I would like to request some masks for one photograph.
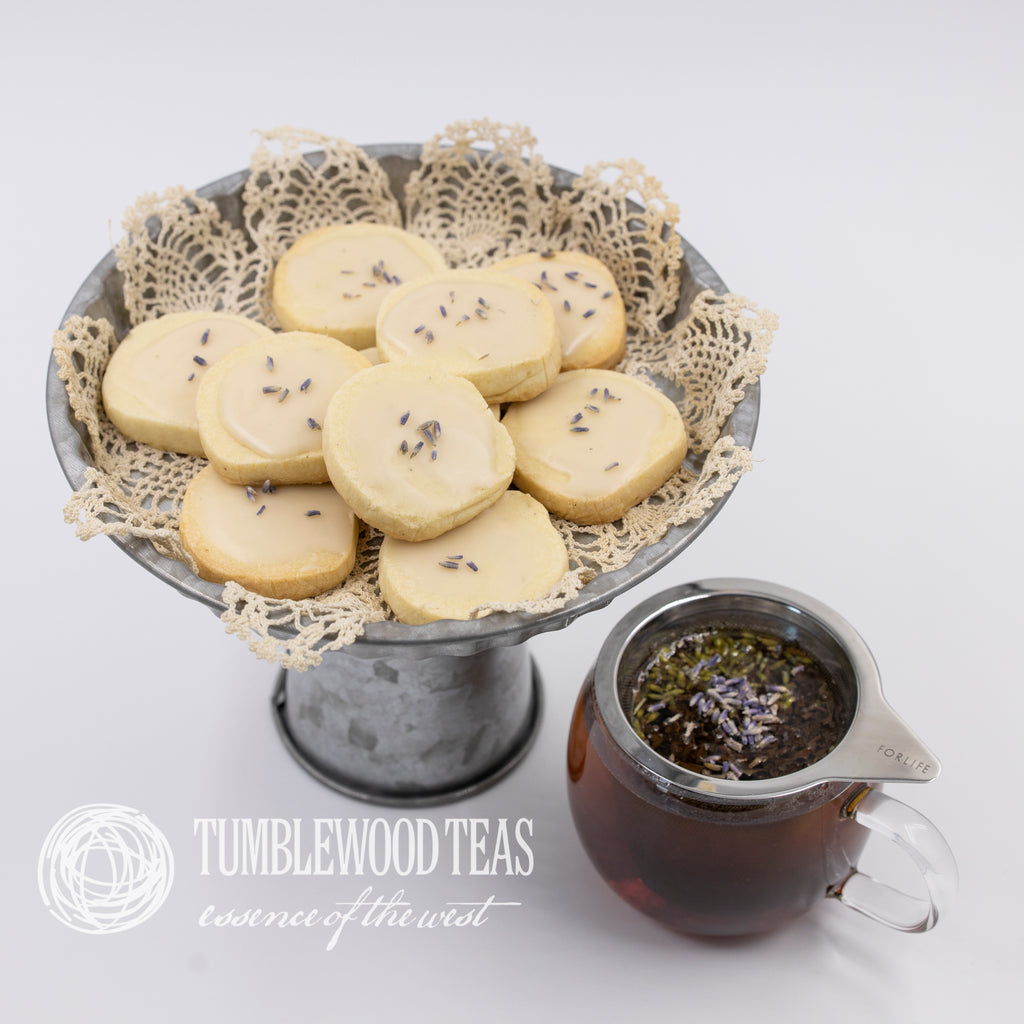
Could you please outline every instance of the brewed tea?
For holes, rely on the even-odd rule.
[[[831,783],[782,799],[734,804],[671,792],[654,777],[636,771],[635,763],[613,742],[596,708],[592,674],[577,701],[568,742],[569,802],[579,838],[598,872],[621,897],[643,912],[680,931],[713,935],[734,935],[771,929],[808,910],[828,889],[848,876],[868,834],[844,816],[844,806],[864,787],[856,783]]]
[[[955,889],[956,864],[938,830],[914,810],[879,791],[881,782],[923,778],[916,766],[936,760],[884,701],[876,664],[858,633],[831,609],[793,590],[758,581],[726,579],[683,584],[643,602],[611,629],[582,687],[570,725],[567,754],[569,804],[580,841],[601,877],[630,905],[677,931],[708,935],[737,935],[778,927],[828,896],[896,929],[919,932],[932,927]],[[926,902],[859,872],[857,861],[873,829],[911,854],[930,891]],[[885,761],[900,750],[899,775]]]
[[[639,736],[661,756],[691,771],[727,779],[764,779],[788,775],[820,760],[839,742],[850,722],[826,666],[801,645],[764,631],[722,627],[686,635],[659,648],[641,669],[632,691],[631,724]]]

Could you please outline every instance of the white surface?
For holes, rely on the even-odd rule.
[[[5,16],[5,280],[7,392],[3,415],[9,500],[3,504],[9,657],[3,722],[4,832],[2,983],[5,1020],[157,1021],[641,1019],[667,1004],[692,1021],[750,1011],[772,1021],[962,1021],[1019,994],[1020,933],[1014,892],[1022,839],[1019,812],[1021,485],[1020,357],[1022,13],[1010,3],[681,3],[661,10],[596,1],[584,7],[525,1],[501,9],[444,0],[386,14],[371,5],[177,3],[149,23],[137,4],[99,0],[91,4],[21,5]],[[440,869],[424,877],[201,877],[194,818],[401,817],[339,796],[308,779],[279,745],[267,704],[276,670],[257,660],[204,609],[185,601],[101,539],[81,544],[60,514],[69,492],[49,446],[42,399],[49,340],[78,284],[120,233],[120,216],[139,194],[179,184],[196,187],[246,164],[258,130],[289,123],[367,143],[423,140],[453,121],[477,117],[530,125],[547,160],[570,169],[620,157],[637,157],[681,206],[680,228],[734,289],[782,318],[764,386],[756,465],[709,530],[675,563],[607,609],[530,644],[545,679],[546,713],[537,745],[515,775],[477,799],[421,813],[441,825],[446,817],[533,819],[535,868],[527,878],[473,877]],[[789,929],[758,939],[711,944],[670,935],[617,900],[590,869],[568,820],[563,771],[565,728],[585,669],[610,625],[638,600],[676,582],[723,574],[765,577],[829,602],[863,633],[881,665],[888,698],[943,760],[943,776],[931,785],[890,787],[941,826],[959,860],[963,885],[953,912],[928,935],[898,935],[827,902]],[[36,886],[36,864],[46,832],[70,808],[105,800],[139,808],[164,830],[176,856],[174,888],[158,914],[131,932],[93,937],[64,928],[47,913]],[[519,902],[474,930],[346,929],[330,952],[320,932],[202,929],[197,920],[207,904],[297,911],[354,899],[367,884],[386,897],[401,888],[418,909],[487,897]]]

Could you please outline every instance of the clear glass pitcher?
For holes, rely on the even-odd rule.
[[[694,582],[670,589],[637,606],[613,628],[581,690],[570,729],[568,748],[568,791],[573,818],[583,846],[603,878],[627,902],[678,931],[702,934],[745,934],[779,926],[828,896],[895,929],[913,932],[930,929],[948,908],[957,887],[957,868],[950,849],[934,825],[910,807],[881,792],[882,782],[929,781],[939,774],[938,760],[883,699],[878,669],[866,644],[843,618],[810,597],[773,584],[740,578]],[[828,670],[844,708],[846,728],[837,744],[823,757],[789,774],[757,779],[730,778],[682,767],[654,752],[629,721],[637,675],[655,651],[683,635],[728,628],[759,630],[810,650]],[[871,831],[879,832],[908,854],[924,879],[925,899],[902,892],[857,870],[857,861]]]

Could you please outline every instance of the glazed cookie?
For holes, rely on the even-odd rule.
[[[491,269],[512,274],[535,285],[549,302],[555,314],[562,346],[562,370],[614,367],[625,353],[626,324],[624,303],[611,272],[602,262],[587,254],[575,251],[549,252],[529,253],[511,257],[494,264]]]
[[[361,222],[326,226],[302,236],[283,255],[274,269],[271,302],[283,330],[326,333],[357,349],[373,347],[376,317],[383,298],[402,283],[446,267],[444,256],[425,239],[393,226]]]
[[[202,578],[219,584],[232,580],[266,597],[297,600],[334,588],[348,576],[354,565],[359,525],[350,508],[329,484],[249,487],[226,483],[210,465],[206,467],[190,482],[183,499],[179,532],[185,549],[193,559]]]
[[[464,269],[434,274],[398,288],[383,301],[377,320],[377,347],[386,362],[439,367],[470,380],[490,403],[526,400],[546,390],[561,368],[561,348],[553,311],[538,290],[514,276],[493,271]]]
[[[324,458],[331,481],[360,518],[389,536],[410,541],[427,540],[462,524],[498,500],[513,478],[514,453],[511,439],[471,383],[441,369],[385,362],[350,378],[333,396],[324,421]]]
[[[613,522],[631,507],[650,495],[678,469],[687,450],[686,428],[676,405],[650,384],[614,371],[594,369],[564,372],[549,390],[532,401],[511,406],[501,421],[513,438],[516,452],[515,485],[533,495],[555,514],[580,525]]]
[[[203,455],[196,412],[196,397],[206,370],[222,357],[240,346],[273,334],[269,328],[251,319],[226,313],[193,311],[168,314],[139,324],[130,331],[111,356],[102,381],[102,398],[108,417],[125,436],[163,450],[198,456]]]
[[[288,331],[254,343],[223,358],[208,372],[199,392],[197,408],[200,434],[206,456],[225,480],[238,484],[258,484],[269,478],[274,484],[325,483],[328,479],[322,453],[322,424],[329,399],[343,382],[372,365],[360,353],[327,335]]]
[[[569,568],[565,545],[543,505],[520,491],[506,491],[497,502],[468,522],[432,540],[412,543],[387,537],[382,542],[379,558],[379,583],[382,594],[400,622],[420,624],[440,619],[469,619],[479,606],[486,603],[509,603],[545,597]]]

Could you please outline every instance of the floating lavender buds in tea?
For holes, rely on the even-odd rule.
[[[789,774],[820,760],[839,742],[849,725],[828,670],[802,646],[765,632],[723,627],[685,637],[658,650],[641,670],[634,687],[631,724],[640,737],[657,753],[684,768],[706,775],[734,779],[767,779]]]

